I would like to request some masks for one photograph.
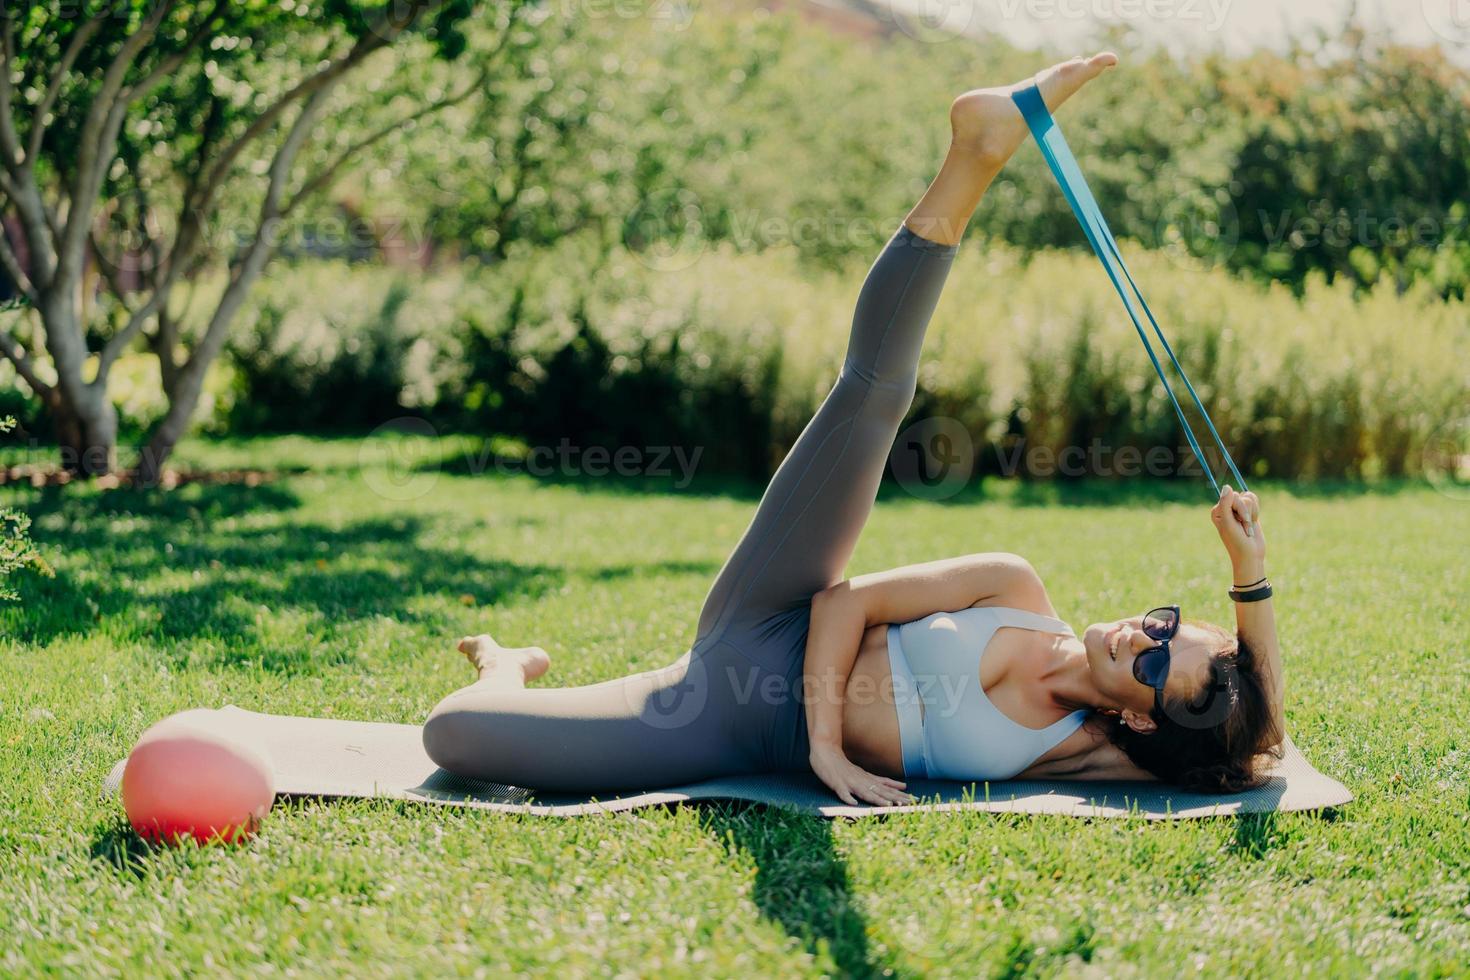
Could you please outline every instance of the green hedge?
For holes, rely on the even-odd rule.
[[[234,398],[222,400],[228,427],[278,431],[369,427],[406,413],[428,416],[446,429],[509,435],[537,444],[699,446],[705,468],[754,476],[770,473],[830,385],[866,263],[815,273],[789,248],[748,255],[728,246],[684,257],[678,269],[572,239],[555,249],[524,252],[492,267],[468,267],[422,280],[396,279],[375,268],[309,264],[279,268],[259,289],[256,315],[230,347]],[[1418,473],[1426,440],[1466,408],[1470,387],[1454,352],[1470,349],[1470,310],[1463,301],[1442,301],[1427,285],[1402,293],[1387,279],[1365,292],[1309,276],[1300,297],[1283,285],[1260,286],[1156,253],[1129,251],[1134,270],[1215,421],[1249,475],[1281,477],[1348,477]],[[984,470],[1009,471],[1003,461],[1020,458],[1022,475],[1045,476],[1045,460],[1073,445],[1105,452],[1183,447],[1182,433],[1117,298],[1091,258],[1072,252],[1021,253],[972,241],[961,252],[930,330],[913,416],[956,418],[973,438]]]

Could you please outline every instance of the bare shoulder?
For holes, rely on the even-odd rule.
[[[1017,778],[1030,779],[1144,781],[1156,781],[1156,777],[1132,763],[1125,753],[1106,739],[1092,724],[1085,724],[1021,774]]]
[[[1003,556],[1009,574],[1005,578],[1003,587],[993,596],[977,605],[1001,606],[1033,612],[1055,618],[1059,617],[1050,599],[1041,576],[1030,562],[1022,556],[1006,552]]]

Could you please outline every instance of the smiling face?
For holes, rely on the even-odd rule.
[[[1102,707],[1112,707],[1124,712],[1124,719],[1140,730],[1149,730],[1153,726],[1147,717],[1154,707],[1154,690],[1134,677],[1134,663],[1138,656],[1161,644],[1143,632],[1141,615],[1112,622],[1091,624],[1081,637],[1094,684],[1103,697]],[[1216,653],[1229,646],[1230,637],[1213,628],[1185,622],[1170,643],[1171,660],[1165,690],[1166,696],[1192,701],[1200,695],[1209,677],[1209,664]]]

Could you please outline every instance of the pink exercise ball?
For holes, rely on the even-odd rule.
[[[202,727],[193,721],[194,712],[183,712],[162,720],[144,732],[130,754],[122,778],[122,800],[131,825],[140,836],[151,841],[173,843],[189,836],[200,842],[240,841],[252,834],[274,801],[274,779],[269,761],[259,749]]]

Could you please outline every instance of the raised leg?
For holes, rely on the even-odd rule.
[[[858,298],[846,356],[834,386],[773,477],[751,523],[711,587],[700,616],[696,647],[719,637],[730,624],[755,624],[807,603],[814,593],[839,581],[870,512],[894,438],[913,398],[922,341],[961,237],[986,188],[1026,136],[1027,128],[1006,87],[968,92],[956,99],[951,111],[952,142],[939,173],[870,269]],[[1110,53],[1057,65],[1038,76],[1043,96],[1052,108],[1117,61]]]

